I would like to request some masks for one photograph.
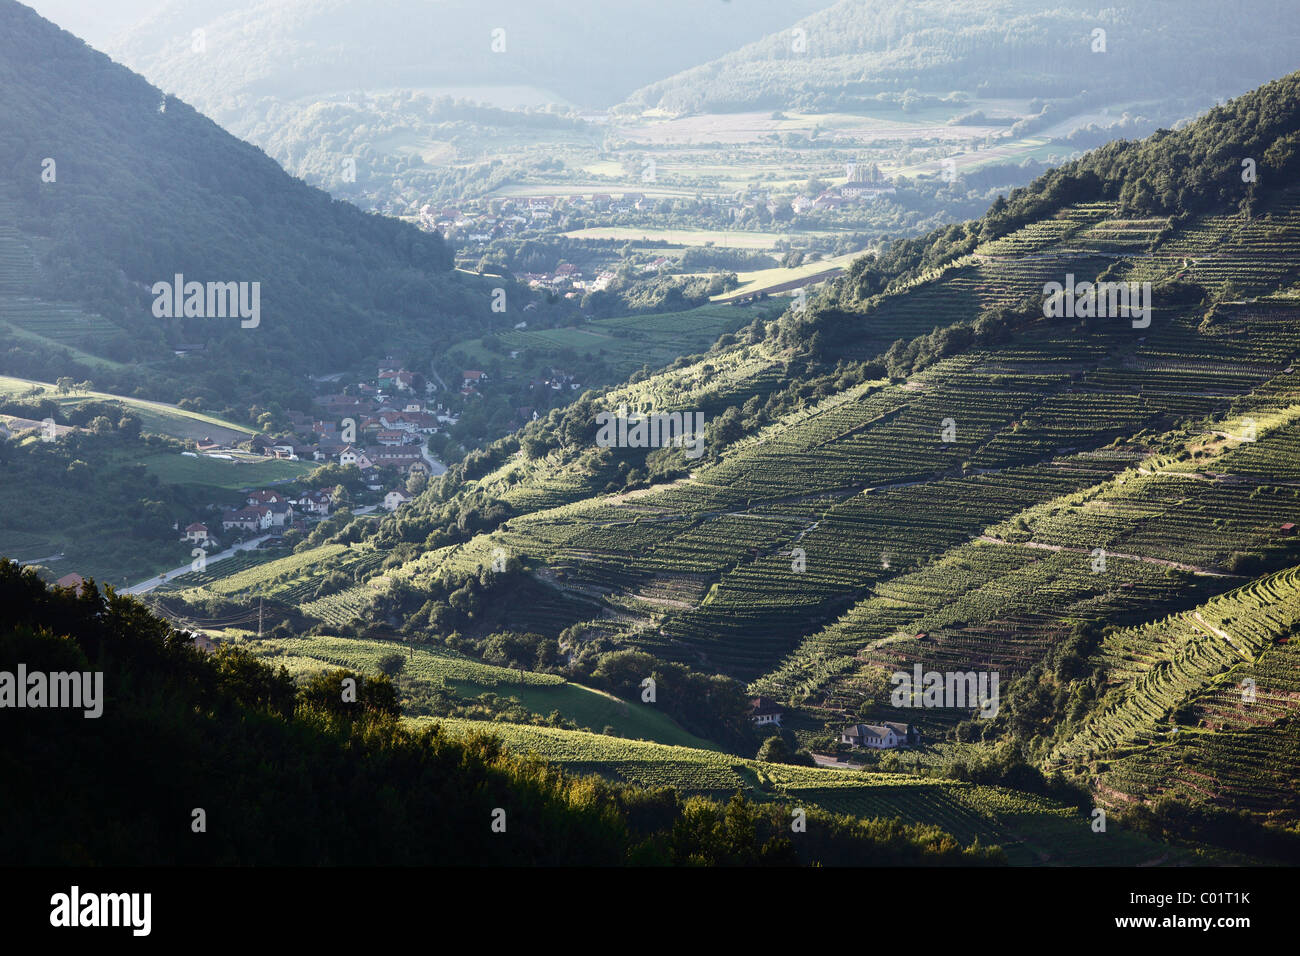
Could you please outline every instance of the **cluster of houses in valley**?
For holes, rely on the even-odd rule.
[[[207,550],[218,548],[223,540],[243,538],[248,535],[281,534],[290,530],[308,531],[310,520],[328,517],[333,505],[333,491],[328,488],[297,493],[274,490],[259,490],[246,493],[243,504],[236,508],[222,509],[219,523],[214,519],[192,522],[182,530],[182,540]]]
[[[854,747],[873,749],[892,749],[917,746],[920,742],[920,734],[914,725],[905,722],[883,721],[878,723],[857,723],[844,728],[840,732],[839,743]],[[760,696],[751,699],[747,712],[750,722],[757,728],[780,728],[784,711],[776,702],[766,697]]]
[[[635,213],[672,212],[674,198],[629,191],[620,193],[595,193],[507,198],[486,197],[451,206],[424,204],[417,215],[420,226],[429,231],[436,231],[463,246],[540,235],[569,228],[573,219],[590,222],[593,217],[618,217]],[[896,189],[872,163],[851,164],[846,182],[811,195],[780,193],[759,189],[709,196],[698,196],[691,200],[695,215],[727,223],[750,218],[760,207],[775,218],[797,217],[870,203],[896,193]],[[586,277],[573,265],[560,264],[554,272],[525,274],[522,278],[531,285],[571,296],[604,288],[616,277],[611,271],[600,271]]]
[[[876,185],[857,183],[850,183],[842,186],[828,188],[814,197],[800,195],[791,200],[791,208],[796,216],[824,210],[834,210],[853,205],[873,202],[884,196],[896,194],[895,186],[887,185]]]
[[[470,200],[459,206],[435,206],[428,203],[419,209],[419,224],[428,231],[437,230],[450,239],[465,242],[489,242],[496,239],[517,237],[541,231],[561,223],[564,218],[573,215],[616,214],[649,210],[658,201],[638,192],[626,192],[618,195],[604,193]]]
[[[355,394],[327,394],[315,398],[313,415],[293,410],[286,414],[292,432],[273,436],[258,435],[248,444],[251,451],[270,457],[357,467],[371,492],[384,493],[379,506],[393,512],[412,498],[404,489],[405,478],[415,474],[436,475],[446,469],[427,453],[427,438],[458,422],[458,417],[446,408],[425,398],[429,391],[421,376],[406,369],[403,362],[390,356],[378,364],[376,381],[358,383]],[[249,491],[241,507],[223,509],[218,528],[216,521],[195,521],[184,528],[181,539],[211,550],[224,538],[281,533],[293,529],[306,531],[310,521],[326,518],[334,507],[333,490],[324,488],[295,493],[273,489]],[[231,458],[223,453],[235,451],[207,438],[196,441],[196,453]],[[485,373],[467,373],[466,389],[470,391],[470,374],[475,388],[487,382]]]
[[[544,290],[567,297],[580,297],[583,293],[604,290],[618,277],[614,271],[604,270],[598,271],[594,277],[585,277],[583,273],[577,266],[570,263],[559,263],[553,272],[533,273],[524,273],[520,278],[534,289]]]
[[[392,469],[402,474],[440,474],[444,467],[426,453],[427,439],[456,424],[460,417],[443,404],[433,402],[427,397],[433,390],[418,373],[408,371],[398,359],[380,361],[375,382],[359,382],[351,395],[342,392],[317,396],[311,415],[297,410],[286,413],[290,432],[271,436],[256,436],[250,444],[251,450],[273,457],[357,467],[366,477],[378,480],[381,469]],[[462,394],[471,394],[486,381],[486,375],[478,371],[472,388],[468,377]],[[210,454],[223,450],[206,440],[197,443],[198,452]]]
[[[248,535],[281,534],[290,530],[308,531],[310,523],[328,517],[335,503],[333,489],[319,489],[293,493],[269,489],[247,492],[242,506],[222,510],[219,532],[215,522],[196,521],[183,528],[182,540],[209,550],[219,547],[223,538],[241,538]],[[396,488],[387,492],[379,504],[384,510],[393,511],[410,501],[412,496],[403,489]]]

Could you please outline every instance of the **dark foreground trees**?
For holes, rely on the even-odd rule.
[[[359,864],[458,865],[787,864],[984,864],[1002,861],[1000,851],[963,847],[943,831],[891,821],[863,821],[807,810],[805,830],[792,830],[796,808],[735,798],[724,807],[712,800],[618,785],[596,777],[570,778],[540,760],[511,754],[490,734],[453,739],[438,727],[417,732],[400,722],[390,679],[334,670],[297,686],[284,668],[276,670],[233,647],[206,654],[137,601],[86,585],[82,593],[48,588],[34,573],[0,561],[0,679],[18,672],[103,672],[102,716],[87,718],[81,709],[0,707],[0,804],[5,822],[4,862],[15,864]]]

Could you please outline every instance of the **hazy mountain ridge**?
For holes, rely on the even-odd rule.
[[[410,0],[293,0],[287,3],[243,3],[234,9],[176,0],[115,44],[111,52],[169,90],[188,98],[223,123],[238,123],[238,111],[227,114],[222,105],[228,101],[243,109],[251,98],[270,96],[284,101],[361,89],[532,85],[584,106],[610,106],[639,83],[729,49],[737,36],[758,36],[779,26],[788,16],[818,9],[821,0],[753,0],[705,4],[682,0],[617,9],[595,0],[537,3],[508,0],[487,6],[466,0],[427,3]],[[205,30],[206,53],[194,54],[192,30]],[[494,30],[504,30],[496,53],[493,49]]]
[[[722,57],[643,88],[628,99],[631,104],[684,112],[811,107],[848,109],[872,103],[881,94],[897,96],[907,92],[945,96],[956,90],[991,97],[1089,98],[1093,102],[1166,100],[1235,95],[1300,66],[1294,53],[1300,27],[1289,4],[1263,0],[1245,4],[1242,16],[1223,17],[1220,5],[1209,1],[1126,4],[1064,3],[1046,11],[1029,0],[920,0],[844,0]],[[1094,52],[1094,30],[1104,30],[1105,52]]]

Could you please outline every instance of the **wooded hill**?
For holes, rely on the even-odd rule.
[[[0,371],[35,378],[86,377],[113,391],[170,400],[196,396],[209,408],[291,397],[307,373],[332,371],[415,343],[508,327],[528,297],[515,295],[507,313],[491,312],[491,282],[452,272],[450,251],[440,237],[384,217],[368,215],[292,178],[261,151],[231,136],[197,112],[11,0],[0,3],[0,78],[7,92],[0,107],[0,170]],[[240,318],[170,319],[154,317],[154,282],[171,282],[178,273],[188,282],[260,282],[260,326],[241,329]],[[172,355],[173,346],[207,346],[184,361]]]

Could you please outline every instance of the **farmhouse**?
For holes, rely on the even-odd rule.
[[[293,508],[287,501],[279,501],[265,506],[270,514],[270,520],[271,526],[278,527],[283,527],[292,523],[295,515]]]
[[[394,468],[411,473],[422,471],[427,474],[429,470],[428,465],[417,451],[384,449],[373,452],[373,467],[379,467]]]
[[[364,451],[359,451],[349,444],[339,452],[339,464],[342,466],[355,466],[364,471],[375,466],[372,461]]]
[[[777,704],[768,698],[760,696],[752,699],[747,714],[755,726],[780,726],[783,712]]]
[[[873,749],[892,749],[903,746],[910,746],[919,742],[919,735],[912,725],[900,722],[887,722],[877,724],[856,724],[844,729],[841,736],[841,742],[856,747],[865,747]]]

